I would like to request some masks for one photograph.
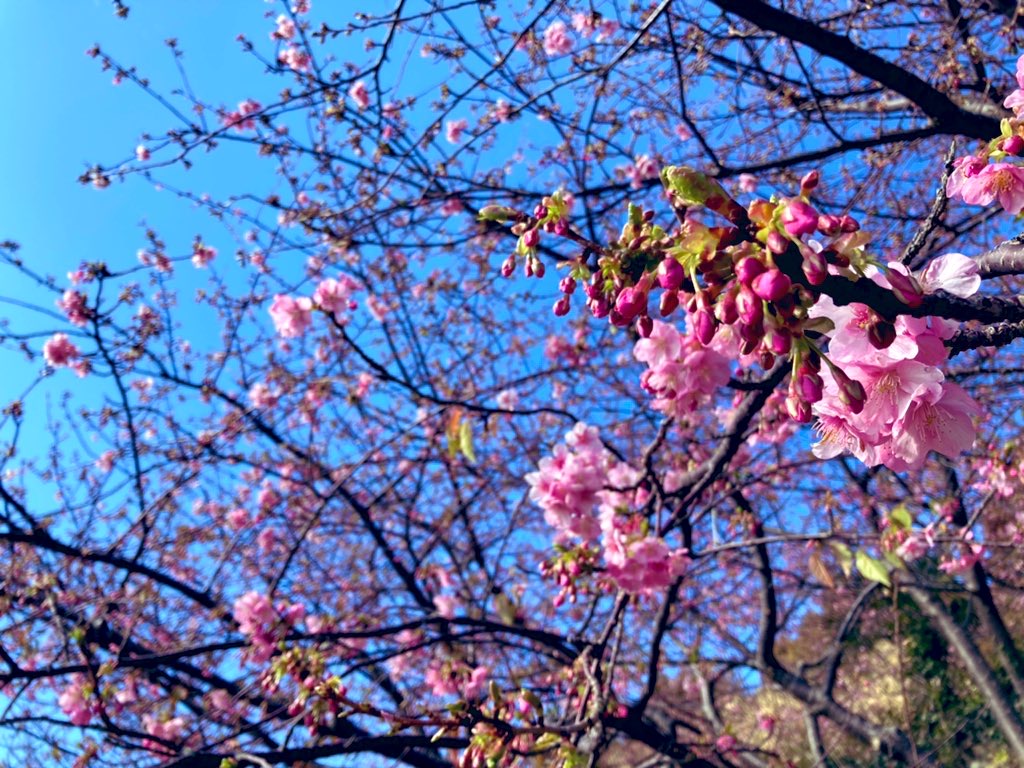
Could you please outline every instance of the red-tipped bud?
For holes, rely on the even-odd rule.
[[[710,344],[714,336],[717,329],[717,323],[711,311],[705,308],[701,308],[693,317],[694,327],[694,333],[700,343],[706,346]]]
[[[630,286],[621,291],[615,303],[615,309],[622,317],[627,324],[640,315],[647,313],[648,293],[638,286]]]
[[[762,261],[752,256],[745,256],[739,260],[735,266],[735,273],[740,283],[749,286],[757,276],[765,272],[766,268]]]
[[[570,310],[570,299],[568,295],[564,295],[556,301],[553,307],[553,311],[555,315],[561,317],[567,315]]]
[[[1023,150],[1024,152],[1024,138],[1016,134],[1005,139],[1000,143],[999,148],[1003,151],[1011,155],[1020,155]]]
[[[792,335],[788,328],[782,327],[770,329],[766,334],[765,339],[768,349],[773,353],[780,356],[788,355],[792,347]]]
[[[761,349],[758,360],[759,365],[765,370],[769,370],[775,365],[776,359],[775,355],[765,349]]]
[[[679,290],[682,285],[685,278],[685,271],[679,261],[671,257],[667,257],[659,264],[657,272],[657,278],[659,286],[666,290],[673,291]]]
[[[896,339],[896,330],[894,324],[885,320],[880,320],[868,326],[868,340],[874,348],[881,350],[887,349]]]
[[[858,231],[860,228],[859,222],[849,215],[842,215],[840,222],[840,228],[843,233],[850,233]]]
[[[784,253],[788,248],[791,242],[787,238],[777,231],[773,230],[768,235],[766,239],[766,246],[770,252],[777,255]]]
[[[821,285],[825,280],[827,276],[827,264],[821,253],[815,251],[809,246],[805,246],[801,248],[802,261],[801,267],[808,281],[812,285]]]
[[[751,285],[753,292],[759,297],[767,301],[777,301],[788,293],[792,284],[790,278],[777,268],[772,268],[755,278]]]
[[[786,398],[785,404],[787,412],[792,419],[800,423],[807,423],[811,422],[813,417],[811,407],[809,403],[791,395]]]
[[[538,259],[533,259],[533,269],[534,275],[538,278],[543,278],[546,272],[546,268],[543,262]]]
[[[818,186],[820,179],[820,172],[816,169],[809,172],[803,176],[800,182],[800,186],[801,194],[806,195]]]
[[[801,369],[797,377],[796,390],[800,398],[809,403],[819,402],[823,397],[823,381],[820,375],[810,370]]]
[[[913,276],[905,274],[895,268],[891,268],[886,271],[886,276],[894,293],[898,299],[912,308],[920,306],[923,300],[923,291]]]
[[[540,242],[540,231],[535,228],[526,231],[521,237],[522,242],[524,247],[529,249],[537,247]]]
[[[737,307],[735,290],[730,290],[721,294],[715,306],[715,310],[716,318],[722,323],[726,325],[731,325],[737,321],[739,316]]]
[[[780,218],[784,228],[790,236],[796,238],[806,234],[812,234],[817,230],[818,214],[812,207],[802,200],[794,199],[788,203]]]
[[[838,368],[831,370],[839,388],[839,399],[849,408],[852,413],[857,414],[863,410],[866,400],[866,393],[862,385],[858,382],[850,378]]]
[[[678,294],[673,291],[669,291],[662,294],[659,303],[659,312],[662,317],[668,316],[678,308],[679,304]]]
[[[744,285],[740,289],[736,297],[736,306],[739,320],[745,325],[760,327],[763,321],[764,316],[764,312],[762,300],[756,295],[752,289]]]
[[[604,296],[600,296],[589,300],[588,305],[593,316],[598,319],[606,317],[610,314],[611,308],[610,302]]]
[[[817,227],[820,232],[828,236],[834,236],[840,233],[841,229],[841,219],[837,216],[829,214],[823,214],[819,216]]]
[[[643,338],[649,338],[653,330],[653,321],[649,316],[645,315],[644,316],[638,317],[635,325],[638,335]]]
[[[577,281],[570,276],[564,276],[559,283],[559,290],[566,295],[572,295],[577,287]]]
[[[744,338],[741,333],[741,341],[739,349],[741,355],[749,355],[755,351],[760,345],[760,339]],[[740,326],[741,330],[745,326]]]
[[[514,256],[510,256],[502,263],[501,270],[502,276],[507,278],[511,276],[515,270],[516,262]]]

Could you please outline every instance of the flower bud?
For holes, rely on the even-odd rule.
[[[543,278],[546,272],[546,268],[543,262],[538,259],[533,259],[533,269],[534,275],[538,278]]]
[[[800,182],[801,195],[806,195],[816,188],[820,180],[820,172],[816,169],[809,172],[803,176]]]
[[[644,315],[637,318],[635,326],[638,334],[641,338],[649,338],[653,330],[653,321],[648,315]]]
[[[885,273],[894,294],[898,299],[912,308],[920,306],[923,300],[923,291],[913,276],[904,273],[896,268],[888,268]]]
[[[766,270],[765,265],[757,258],[750,256],[745,256],[736,263],[735,270],[737,279],[744,285],[750,285],[755,278]]]
[[[791,237],[797,238],[805,234],[812,234],[817,230],[818,213],[804,201],[798,199],[794,199],[789,201],[780,218],[784,228]]]
[[[766,239],[766,247],[774,254],[782,254],[789,248],[790,242],[787,238],[777,231],[773,230],[768,235]]]
[[[515,219],[519,214],[515,209],[498,205],[488,205],[478,211],[478,219],[481,221],[493,221],[502,222]]]
[[[765,370],[769,370],[775,365],[776,359],[775,355],[765,349],[760,350],[758,362],[760,366]]]
[[[875,349],[883,350],[889,347],[896,339],[896,330],[894,324],[890,322],[882,320],[878,320],[868,327],[868,340]]]
[[[597,319],[601,319],[608,316],[610,314],[611,308],[609,301],[602,296],[588,300],[588,305],[592,315]]]
[[[567,295],[573,294],[576,288],[577,284],[576,280],[570,276],[564,276],[559,283],[559,290],[563,293]]]
[[[752,289],[744,285],[740,289],[736,297],[736,306],[738,314],[738,318],[744,325],[760,327],[763,321],[764,316],[764,312],[762,300],[754,293]]]
[[[537,247],[540,242],[540,231],[535,228],[526,231],[522,236],[523,245],[528,249]]]
[[[502,276],[508,278],[513,274],[516,264],[514,256],[510,256],[502,263],[501,271]]]
[[[841,231],[844,233],[850,233],[858,231],[860,227],[859,223],[849,215],[846,214],[841,217],[840,224]]]
[[[811,407],[809,403],[790,394],[785,401],[785,405],[787,412],[792,419],[800,423],[809,423],[813,418]]]
[[[648,293],[638,286],[630,286],[621,291],[615,303],[615,309],[623,318],[627,324],[640,315],[647,313]]]
[[[808,403],[812,403],[819,402],[823,397],[823,391],[824,387],[822,377],[815,372],[802,368],[797,377],[796,390],[800,398]]]
[[[756,277],[751,284],[752,291],[759,297],[767,301],[777,301],[788,293],[792,284],[790,278],[777,268],[772,268]]]
[[[820,232],[828,236],[834,236],[840,233],[841,229],[841,219],[837,216],[829,214],[823,214],[818,217],[818,222],[817,227]]]
[[[820,253],[815,251],[809,245],[801,248],[802,261],[801,266],[804,273],[808,281],[812,285],[821,285],[825,280],[827,276],[827,264],[824,258]]]
[[[569,295],[564,295],[556,301],[553,307],[553,311],[555,315],[561,317],[567,315],[570,310],[570,299]]]
[[[1015,156],[1020,154],[1024,148],[1024,138],[1018,135],[1014,135],[1005,139],[1000,143],[999,147],[1002,151]]]
[[[765,340],[769,350],[776,355],[783,356],[788,354],[792,347],[792,335],[788,328],[781,327],[771,329],[766,333]]]
[[[710,310],[706,308],[701,308],[694,316],[693,321],[695,335],[702,345],[706,346],[710,344],[714,336],[717,329],[717,323],[714,316]]]
[[[658,285],[663,288],[670,291],[676,291],[680,289],[685,278],[685,271],[679,261],[672,257],[667,257],[659,264],[657,272]]]
[[[722,323],[726,325],[731,325],[736,322],[739,316],[736,301],[736,290],[730,290],[721,294],[715,306],[715,310],[716,318]]]
[[[854,414],[858,414],[863,410],[866,400],[866,394],[862,385],[848,376],[838,368],[832,368],[833,376],[839,388],[839,398],[850,410]]]
[[[678,308],[679,304],[678,294],[673,291],[666,291],[661,296],[659,303],[659,312],[662,317],[668,316]]]

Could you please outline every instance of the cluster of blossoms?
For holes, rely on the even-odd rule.
[[[206,268],[215,258],[218,252],[213,247],[206,245],[201,242],[196,242],[193,247],[193,254],[191,259],[193,264],[196,268]]]
[[[970,204],[987,206],[997,200],[1008,213],[1017,214],[1024,210],[1024,167],[1007,160],[1020,157],[1024,149],[1024,55],[1017,61],[1016,72],[1017,88],[1005,99],[1004,106],[1014,112],[1014,118],[1001,120],[1001,134],[990,141],[985,150],[979,154],[960,157],[954,161],[954,170],[947,183],[947,194],[951,197],[959,197]]]
[[[486,666],[480,665],[471,668],[463,662],[444,661],[430,664],[426,669],[424,681],[431,689],[434,696],[441,697],[454,695],[467,700],[476,700],[483,692],[491,670]]]
[[[838,308],[827,296],[821,296],[809,315],[828,318],[835,327],[829,334],[828,351],[831,366],[821,371],[822,395],[814,405],[821,440],[815,445],[814,454],[825,459],[848,451],[868,465],[882,464],[897,471],[920,467],[931,449],[953,458],[972,445],[976,434],[972,418],[980,415],[979,407],[960,386],[946,380],[940,367],[949,355],[944,343],[956,331],[956,324],[939,318],[916,318],[900,315],[893,324],[885,324],[867,305],[855,303]],[[971,295],[981,286],[976,262],[960,254],[948,254],[932,261],[920,276],[911,276],[899,263],[890,263],[890,275],[900,274],[926,294],[940,289],[963,298]],[[838,376],[852,376],[864,388],[864,399],[845,398]],[[884,286],[888,282],[878,273],[873,278]]]
[[[82,675],[75,675],[58,698],[58,704],[63,712],[68,716],[72,724],[80,726],[88,725],[91,721],[93,716],[99,712],[100,702],[93,694],[92,684]]]
[[[687,561],[686,552],[670,548],[664,540],[646,532],[646,517],[638,511],[648,501],[649,493],[641,485],[641,473],[623,462],[617,461],[602,443],[596,428],[579,423],[565,437],[565,443],[555,447],[553,455],[540,460],[537,471],[525,477],[531,487],[530,498],[544,510],[545,520],[564,536],[574,536],[588,543],[600,541],[607,575],[621,588],[632,593],[646,593],[667,586],[684,571]]]
[[[332,315],[336,322],[343,325],[349,321],[348,313],[359,306],[352,298],[353,294],[359,290],[358,282],[344,274],[339,279],[327,278],[320,281],[312,297],[296,297],[280,294],[275,295],[269,311],[277,332],[284,338],[296,338],[302,336],[312,323],[312,313],[315,308]]]
[[[56,333],[43,344],[43,356],[48,365],[54,368],[69,367],[80,377],[86,376],[90,370],[89,361],[81,357],[81,353],[77,346],[70,341],[66,334]]]
[[[821,440],[814,451],[823,458],[848,451],[870,465],[883,464],[896,470],[920,467],[931,450],[953,457],[972,445],[978,408],[962,389],[945,379],[939,367],[948,359],[945,343],[955,332],[956,324],[935,317],[882,316],[863,304],[836,305],[821,288],[829,279],[838,288],[864,280],[876,291],[886,290],[910,309],[920,307],[926,295],[940,290],[966,298],[981,285],[973,260],[955,253],[933,261],[921,274],[911,274],[900,262],[880,263],[864,250],[871,238],[852,217],[819,213],[809,201],[821,178],[816,170],[803,177],[797,197],[753,200],[744,208],[717,181],[686,167],[668,167],[660,175],[680,225],[671,233],[654,224],[654,212],[631,205],[621,236],[604,247],[590,246],[560,282],[561,297],[554,307],[555,315],[567,315],[576,285],[582,281],[589,313],[619,327],[634,326],[641,338],[633,354],[648,366],[640,383],[655,397],[654,408],[679,418],[691,413],[728,381],[733,360],[743,368],[755,362],[770,370],[781,358],[793,364],[784,406],[789,418],[805,424],[817,419]],[[572,237],[560,196],[552,195],[529,217],[492,205],[480,212],[483,219],[514,221],[512,231],[520,236],[516,254],[501,267],[509,275],[516,255],[526,255],[529,275],[543,273],[535,254],[542,233]],[[660,290],[657,313],[666,318],[682,307],[686,316],[687,333],[651,317],[651,295]],[[699,216],[704,211],[722,217],[729,225],[709,225]],[[579,536],[587,532],[562,526]]]
[[[275,608],[268,597],[255,591],[250,591],[237,599],[233,606],[233,617],[238,624],[240,632],[248,637],[251,643],[251,657],[255,663],[262,663],[271,658],[278,644],[292,627],[305,617],[305,608],[300,604],[279,603]]]
[[[230,127],[239,132],[255,129],[255,120],[254,116],[262,110],[262,106],[259,102],[252,99],[248,99],[239,103],[237,109],[233,111],[224,113],[221,118],[222,122],[226,127]]]

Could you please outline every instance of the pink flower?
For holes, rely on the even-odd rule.
[[[571,22],[574,30],[584,38],[589,37],[595,31],[595,21],[592,13],[577,12],[572,14]]]
[[[971,176],[964,176],[958,188],[959,194],[966,203],[978,205],[988,205],[997,199],[1007,213],[1018,214],[1024,207],[1024,170],[1015,165],[1003,162],[986,165]],[[947,189],[953,184],[956,174],[954,173],[947,185]]]
[[[283,338],[292,338],[301,336],[312,323],[312,300],[306,297],[294,298],[290,296],[278,294],[276,295],[269,311],[277,331]]]
[[[758,187],[758,180],[753,174],[744,173],[739,175],[738,180],[738,185],[741,191],[748,193],[755,193]]]
[[[918,281],[924,293],[929,294],[941,289],[958,296],[966,298],[974,294],[980,288],[981,280],[977,263],[972,259],[960,253],[950,253],[939,257],[930,262],[923,272],[918,277]]]
[[[280,14],[276,20],[277,28],[271,35],[272,39],[290,40],[295,36],[296,28],[294,21],[285,14]]]
[[[597,42],[602,42],[612,37],[618,29],[619,25],[616,21],[609,19],[604,19],[599,22],[596,29],[597,33],[595,40]]]
[[[43,346],[43,356],[47,363],[53,368],[71,366],[80,356],[80,351],[68,338],[66,334],[57,333],[45,342]]]
[[[90,316],[90,311],[87,306],[87,300],[85,294],[68,288],[57,302],[57,306],[65,312],[70,322],[77,326],[85,326]]]
[[[495,103],[493,109],[493,115],[497,121],[503,123],[507,122],[511,119],[512,109],[508,102],[502,99],[498,99]]]
[[[504,410],[515,410],[519,402],[519,396],[516,390],[511,388],[502,390],[497,394],[495,399],[498,407]]]
[[[216,249],[201,243],[197,243],[194,247],[193,255],[191,261],[196,268],[206,268],[213,260],[217,254]]]
[[[922,465],[928,452],[933,450],[948,457],[955,457],[972,446],[975,438],[975,430],[972,417],[980,416],[982,410],[959,385],[945,381],[937,393],[932,389],[912,400],[905,413],[894,425],[892,452],[898,463],[904,463],[906,468],[917,468]]]
[[[445,135],[448,142],[452,144],[458,144],[462,138],[462,133],[468,128],[468,121],[465,119],[459,119],[457,120],[450,120],[446,122],[446,128]]]
[[[148,161],[151,156],[150,150],[144,145],[141,144],[136,147],[135,153],[138,161],[143,162]]]
[[[278,54],[278,61],[296,72],[305,72],[309,70],[311,63],[311,59],[308,52],[296,46],[290,46]]]
[[[262,109],[262,105],[258,102],[252,99],[247,99],[246,101],[240,102],[236,111],[226,113],[222,118],[223,123],[237,131],[251,130],[255,128],[255,119],[252,117]]]
[[[644,181],[658,177],[658,169],[657,162],[649,155],[643,154],[635,157],[633,164],[625,167],[625,173],[630,179],[630,186],[634,189],[640,189],[643,185]]]
[[[638,361],[646,363],[651,368],[660,368],[678,358],[682,350],[682,337],[673,325],[655,320],[651,334],[646,338],[638,340],[634,346],[633,354]]]
[[[345,324],[348,320],[347,312],[357,309],[358,305],[352,298],[352,294],[359,290],[359,286],[353,279],[346,275],[342,275],[339,279],[328,278],[321,281],[313,295],[313,300],[321,309],[332,314],[339,324]]]
[[[249,400],[253,407],[259,409],[272,408],[277,404],[278,398],[265,383],[258,382],[253,384],[248,393]]]
[[[358,80],[352,84],[348,92],[349,97],[352,98],[360,110],[364,110],[368,108],[370,103],[370,96],[366,85],[363,80]]]
[[[573,49],[573,42],[565,23],[561,21],[554,21],[545,31],[543,37],[543,48],[546,54],[551,57],[569,54]]]
[[[90,700],[91,687],[82,675],[76,675],[58,698],[58,703],[62,711],[69,716],[70,722],[75,725],[84,726],[90,723],[95,705]]]

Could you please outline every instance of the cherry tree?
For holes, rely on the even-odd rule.
[[[1024,763],[1024,660],[1020,650],[1020,393],[1024,241],[1014,235],[1024,191],[1024,68],[1013,2],[770,3],[753,0],[479,3],[409,0],[367,11],[299,1],[252,8],[259,35],[236,38],[253,75],[222,102],[191,87],[187,46],[168,39],[165,52],[183,79],[165,90],[100,42],[85,53],[105,76],[157,99],[174,124],[139,126],[139,143],[80,171],[97,195],[154,184],[209,215],[201,234],[145,229],[136,254],[86,249],[59,278],[34,269],[30,243],[0,246],[9,286],[1,350],[32,376],[2,410],[0,726],[4,754],[27,765],[264,766],[272,765],[565,766],[1010,765]],[[190,181],[226,152],[261,170],[225,194],[203,195]],[[116,3],[124,24],[136,23],[130,4]]]

